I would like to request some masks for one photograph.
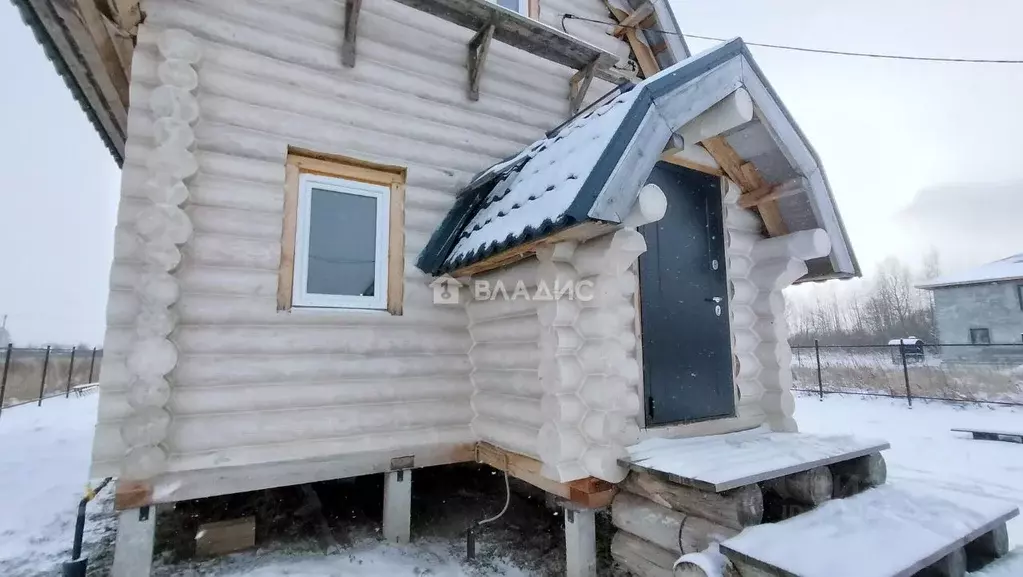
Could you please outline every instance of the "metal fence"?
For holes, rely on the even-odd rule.
[[[4,349],[0,349],[2,368],[0,375],[0,415],[4,408],[32,402],[41,405],[44,399],[59,395],[69,396],[76,386],[96,382],[103,353],[99,348],[16,348],[9,345]]]
[[[905,398],[911,407],[914,399],[940,400],[962,402],[977,402],[1023,406],[1023,343],[973,345],[969,344],[926,344],[917,348],[911,344],[879,345],[822,345],[815,341],[815,345],[792,346],[793,390],[818,394],[821,398],[830,393],[844,393]]]

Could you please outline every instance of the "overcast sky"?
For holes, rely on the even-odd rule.
[[[756,59],[821,156],[858,257],[868,274],[874,263],[893,253],[913,263],[928,246],[938,246],[947,271],[1023,251],[1023,169],[1019,137],[1023,132],[1023,65],[998,65],[904,62],[803,53],[752,47]],[[99,138],[8,0],[0,0],[0,69],[6,82],[0,93],[0,165],[4,188],[0,196],[0,312],[11,315],[8,326],[16,343],[73,342],[101,343],[120,173]],[[856,2],[729,0],[676,0],[673,4],[680,24],[686,33],[727,38],[741,35],[746,41],[864,52],[1023,60],[1022,4],[1013,0],[863,0]],[[695,52],[713,43],[689,38]]]

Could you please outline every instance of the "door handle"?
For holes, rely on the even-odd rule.
[[[706,298],[705,301],[717,304],[722,302],[724,298],[717,296],[710,298]]]

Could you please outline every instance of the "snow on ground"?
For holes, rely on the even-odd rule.
[[[526,577],[530,575],[508,561],[500,559],[470,564],[464,563],[465,543],[449,540],[432,539],[418,541],[404,546],[366,540],[344,549],[340,554],[325,555],[322,551],[296,551],[283,547],[267,547],[208,560],[167,565],[158,562],[154,570],[154,577],[188,576],[219,577],[277,577],[283,575],[291,577],[389,577],[420,576],[441,577],[475,577],[501,575],[508,577]]]
[[[905,400],[833,394],[821,401],[815,396],[798,396],[795,416],[801,431],[813,433],[853,433],[889,440],[891,448],[883,453],[888,464],[888,479],[924,482],[932,486],[1010,501],[1023,509],[1023,444],[973,440],[969,434],[950,432],[951,428],[983,427],[1013,431],[1023,431],[1023,408],[986,405],[915,401],[911,410]],[[1023,518],[1017,517],[1008,523],[1010,543],[1023,546]]]
[[[28,405],[2,411],[0,427],[0,575],[55,575],[70,550],[77,504],[86,482],[98,395],[80,397],[47,399],[41,408]],[[923,481],[934,486],[1004,499],[1023,507],[1023,445],[1003,442],[977,441],[948,429],[974,426],[1023,431],[1023,409],[980,405],[959,405],[936,402],[916,402],[910,410],[904,400],[829,394],[823,402],[809,396],[797,398],[797,416],[802,431],[821,433],[852,433],[888,439],[893,448],[885,452],[891,480]],[[272,543],[253,551],[206,561],[169,564],[159,561],[153,571],[158,576],[182,575],[327,577],[340,574],[358,577],[420,575],[447,577],[502,574],[513,577],[529,574],[510,562],[498,559],[472,565],[463,563],[464,544],[457,539],[422,539],[409,546],[394,546],[370,539],[357,541],[339,554],[326,555],[314,547],[296,548]],[[98,502],[91,505],[86,537],[86,551],[93,557],[110,554],[112,523],[108,488]],[[1010,521],[1010,540],[1017,545],[1023,544],[1023,519]]]
[[[5,409],[0,416],[0,574],[26,576],[40,574],[53,575],[61,562],[69,560],[78,505],[87,482],[98,396],[94,393],[81,397],[45,399],[41,407],[31,404]],[[112,515],[96,514],[111,508],[110,489],[106,489],[99,500],[89,505],[89,521],[86,528],[86,552],[113,530]]]

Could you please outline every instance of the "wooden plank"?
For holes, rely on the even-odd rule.
[[[397,0],[403,4],[472,30],[479,30],[498,19],[493,39],[576,70],[581,69],[597,58],[598,62],[595,76],[616,83],[624,80],[623,75],[612,70],[619,57],[529,17],[507,9],[486,0]]]
[[[539,20],[540,14],[540,0],[528,0],[528,16],[532,19]]]
[[[701,163],[695,161],[676,154],[679,149],[670,149],[663,152],[660,160],[672,164],[693,170],[716,176],[723,176],[723,171],[718,167]]]
[[[255,543],[255,516],[250,516],[238,519],[208,523],[199,526],[195,539],[197,556],[212,556],[221,555],[254,547]]]
[[[1017,432],[1001,430],[983,429],[957,428],[952,428],[952,432],[961,432],[970,433],[974,439],[983,440],[993,440],[1019,443],[1023,443],[1023,432]]]
[[[628,28],[634,28],[641,27],[640,24],[649,19],[654,13],[654,8],[651,2],[646,1],[632,12],[623,18],[619,18],[619,25],[614,28],[613,35],[620,38],[625,34]]]
[[[569,82],[570,88],[569,100],[571,117],[577,114],[581,106],[591,84],[593,78],[596,65],[596,60],[576,73],[571,77]]]
[[[799,515],[783,522],[765,525],[744,532],[723,542],[720,549],[732,562],[750,565],[770,575],[797,575],[801,577],[908,577],[941,562],[946,557],[1000,526],[1018,514],[1017,506],[1001,500],[974,494],[942,490],[922,484],[895,485],[888,484]],[[821,531],[820,527],[840,527],[841,531]],[[835,559],[845,559],[844,563],[835,563]],[[814,551],[815,555],[806,555],[806,551]]]
[[[394,182],[405,182],[407,171],[405,167],[375,163],[345,156],[317,152],[295,147],[289,147],[287,161],[299,167],[301,172],[305,172],[359,181],[371,184],[389,185]]]
[[[638,32],[633,28],[621,28],[622,32],[625,38],[628,42],[636,59],[644,78],[648,78],[657,73],[661,68],[649,46],[639,38]],[[605,4],[615,18],[619,21],[620,25],[629,19],[630,15],[626,12],[615,6],[605,0]],[[645,4],[653,9],[652,5],[648,2]]]
[[[357,29],[358,21],[362,0],[346,0],[345,5],[345,23],[344,36],[342,46],[342,62],[344,66],[351,68],[355,66],[356,60],[356,51]]]
[[[393,315],[403,315],[403,310],[405,247],[405,183],[392,182],[390,188],[388,259],[387,310]]]
[[[153,503],[171,503],[183,500],[324,481],[388,472],[392,469],[392,459],[413,456],[414,467],[418,468],[475,461],[476,447],[474,443],[447,443],[436,445],[413,447],[406,446],[383,450],[288,461],[220,468],[168,472],[153,480]]]
[[[453,271],[449,275],[456,278],[471,276],[497,268],[507,266],[535,253],[539,248],[565,241],[577,241],[581,242],[610,232],[615,229],[617,225],[592,221],[588,221],[570,227],[546,237],[540,238],[511,248],[491,256],[485,259]]]
[[[802,433],[765,432],[755,429],[747,431],[704,437],[669,439],[650,439],[628,448],[629,457],[620,461],[622,465],[636,471],[648,471],[675,483],[710,491],[721,492],[785,476],[879,452],[890,447],[887,442],[841,435],[813,435]]]
[[[784,182],[772,185],[764,185],[757,189],[742,194],[738,201],[738,205],[743,208],[753,208],[779,199],[798,194],[803,191],[805,186],[809,186],[804,179],[800,178],[795,178]],[[742,166],[753,166],[748,163]]]
[[[479,101],[479,88],[482,72],[485,67],[491,41],[493,37],[496,27],[494,22],[480,29],[468,44],[467,65],[469,78],[468,95],[469,99],[475,101]]]
[[[613,484],[598,479],[590,478],[564,483],[548,479],[541,474],[542,465],[539,461],[523,455],[502,449],[486,442],[478,442],[476,448],[476,461],[490,466],[554,495],[586,508],[598,508],[608,506],[617,490]]]
[[[296,163],[288,162],[285,168],[284,210],[281,243],[280,267],[278,273],[277,310],[282,311],[291,310],[293,302],[295,255],[295,249],[297,237],[297,220],[300,168]]]

